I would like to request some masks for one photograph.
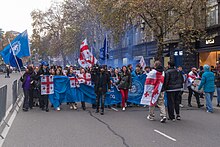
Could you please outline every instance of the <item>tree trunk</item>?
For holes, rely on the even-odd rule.
[[[163,36],[158,36],[156,40],[157,42],[157,46],[158,50],[157,51],[156,58],[154,59],[161,61],[159,62],[164,62],[162,61],[163,59]]]
[[[67,63],[66,57],[63,51],[61,51],[61,55],[63,59],[63,67],[66,67]]]

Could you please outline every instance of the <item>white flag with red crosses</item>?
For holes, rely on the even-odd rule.
[[[79,83],[77,78],[75,77],[70,77],[70,87],[73,88],[79,87]]]
[[[80,65],[81,66],[84,68],[88,67],[92,67],[93,65],[97,63],[97,60],[89,50],[88,44],[87,43],[87,39],[85,39],[82,43],[80,47],[80,59],[79,57],[78,62]]]
[[[141,104],[152,106],[155,106],[156,103],[160,94],[160,92],[161,92],[164,81],[164,72],[159,72],[153,69],[148,75],[146,79],[144,90],[144,93],[141,100]]]
[[[143,70],[146,66],[146,64],[143,56],[142,55],[140,62],[139,62]]]
[[[83,83],[87,85],[91,85],[91,74],[89,73],[85,73],[81,74],[78,74],[78,79],[77,77],[79,84]]]
[[[46,75],[42,75],[44,76],[41,76],[41,95],[55,94],[54,93],[54,87],[53,76]]]

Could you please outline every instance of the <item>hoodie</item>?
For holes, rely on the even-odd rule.
[[[201,82],[198,89],[200,90],[203,86],[204,88],[204,92],[208,93],[209,92],[214,92],[215,90],[215,85],[214,81],[215,83],[215,78],[214,73],[210,71],[210,66],[208,65],[204,65],[204,72],[202,76]]]

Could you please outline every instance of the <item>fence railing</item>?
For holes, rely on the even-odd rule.
[[[18,86],[17,81],[16,79],[13,83],[12,88],[12,100],[13,106],[16,102],[18,97]]]
[[[7,111],[7,95],[8,91],[7,85],[4,86],[0,88],[0,128],[4,123],[8,126],[9,128],[9,126],[6,121],[7,116],[15,110],[17,111],[16,108],[16,106],[19,106],[18,103],[22,97],[22,84],[20,80],[19,81],[15,80],[12,85],[12,100],[11,104],[8,104],[9,105],[13,106],[11,107],[9,107]],[[5,138],[0,134],[0,136],[3,140]]]
[[[6,112],[7,97],[7,85],[6,85],[0,88],[0,123],[2,121],[5,116]]]

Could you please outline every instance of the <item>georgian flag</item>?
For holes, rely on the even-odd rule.
[[[143,56],[142,55],[140,62],[139,62],[143,70],[146,66],[146,64]]]
[[[70,77],[70,87],[73,88],[79,87],[79,83],[77,78],[75,77]]]
[[[91,85],[91,74],[89,73],[85,73],[81,74],[78,74],[78,79],[77,77],[79,84],[83,83],[87,85]]]
[[[90,67],[97,63],[97,60],[89,50],[88,44],[87,43],[87,39],[85,39],[82,43],[80,47],[80,59],[79,57],[78,62],[83,68]]]
[[[146,79],[144,90],[144,93],[141,100],[141,104],[152,106],[155,106],[156,103],[160,94],[160,92],[161,92],[164,81],[164,71],[163,73],[159,72],[154,69],[148,74],[148,75]]]
[[[54,93],[54,87],[53,76],[44,75],[42,76],[41,77],[41,95],[55,94]]]

